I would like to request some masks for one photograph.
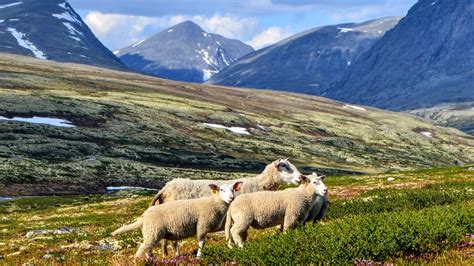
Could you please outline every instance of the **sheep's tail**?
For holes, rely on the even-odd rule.
[[[152,200],[152,201],[149,206],[149,207],[154,206],[158,201],[158,205],[159,204],[163,203],[163,195],[166,187],[163,187],[154,197]]]
[[[226,216],[225,231],[225,236],[227,243],[230,240],[231,236],[230,231],[232,224],[233,220],[232,219],[230,208],[229,209]]]
[[[123,233],[136,229],[140,228],[143,224],[143,218],[141,217],[134,222],[134,223],[123,226],[120,228],[111,233],[112,236],[116,236]]]

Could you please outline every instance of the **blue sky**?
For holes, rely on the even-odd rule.
[[[279,0],[206,0],[202,1],[190,0],[69,0],[69,2],[79,13],[101,41],[112,51],[144,39],[166,28],[186,20],[194,21],[207,31],[238,39],[247,43],[258,49],[273,43],[291,35],[318,26],[352,22],[359,22],[386,16],[404,16],[411,6],[415,4],[417,0]]]

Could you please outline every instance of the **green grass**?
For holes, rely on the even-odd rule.
[[[241,264],[282,264],[286,265],[315,263],[350,264],[358,258],[381,262],[394,260],[404,256],[420,256],[424,254],[437,254],[453,247],[463,239],[463,235],[474,230],[474,214],[472,202],[468,204],[460,204],[447,207],[432,207],[419,211],[406,210],[402,211],[359,215],[350,215],[324,225],[319,224],[311,225],[283,234],[267,236],[252,242],[248,242],[243,249],[228,249],[222,246],[216,246],[206,249],[205,254],[206,260],[210,263],[221,263],[235,261]]]
[[[350,264],[357,258],[388,263],[404,264],[441,264],[472,265],[474,258],[470,255],[474,251],[472,247],[458,248],[453,246],[473,241],[462,236],[473,232],[472,216],[474,212],[473,185],[474,173],[465,167],[410,172],[390,173],[397,178],[391,182],[386,181],[387,174],[357,176],[359,183],[340,184],[338,180],[343,177],[328,177],[327,181],[332,180],[340,185],[329,185],[331,206],[322,224],[309,225],[286,234],[279,233],[276,228],[250,231],[248,245],[242,250],[228,250],[223,235],[209,234],[206,262],[217,262],[236,261],[242,264],[253,263],[271,264],[278,261],[282,264],[329,262],[333,264]],[[133,255],[142,239],[139,230],[116,238],[110,237],[110,233],[122,225],[131,222],[146,209],[154,192],[132,191],[104,195],[87,195],[48,197],[28,197],[0,203],[0,256],[4,256],[0,264],[52,264],[56,263],[71,264],[96,264],[133,265]],[[57,229],[63,227],[78,229],[75,233],[59,235],[48,234],[30,238],[25,237],[29,231],[44,229]],[[192,257],[198,247],[195,238],[181,241],[183,255]],[[350,197],[339,195],[346,190],[356,187],[358,192]],[[103,244],[114,249],[108,250],[95,249]]]

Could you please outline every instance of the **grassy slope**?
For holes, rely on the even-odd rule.
[[[463,226],[451,227],[448,219],[441,226],[452,228],[449,234],[436,240],[440,230],[431,227],[431,222],[439,222],[439,219],[431,221],[431,215],[440,211],[450,214],[446,219],[457,218],[455,210],[463,210],[465,215],[472,215],[474,195],[471,189],[474,185],[474,171],[467,168],[449,168],[397,173],[390,175],[396,179],[389,183],[386,174],[359,176],[355,178],[346,176],[328,177],[326,183],[330,189],[331,206],[324,224],[315,226],[307,226],[304,230],[288,236],[278,234],[275,228],[264,230],[251,230],[249,237],[252,244],[245,250],[250,256],[239,258],[244,261],[263,261],[276,256],[283,249],[288,251],[281,259],[289,260],[300,251],[323,248],[332,252],[327,256],[319,252],[305,253],[305,257],[298,256],[302,264],[329,259],[339,262],[356,259],[373,259],[381,256],[386,258],[384,262],[395,262],[399,264],[420,263],[438,265],[473,265],[473,245],[465,244],[473,239],[463,239],[463,234],[474,233],[465,228],[474,228],[473,220],[463,220]],[[133,265],[132,257],[142,237],[138,231],[113,239],[109,234],[121,225],[132,221],[142,213],[153,195],[119,193],[115,194],[87,196],[45,197],[23,198],[7,202],[0,202],[0,259],[0,264],[21,264],[27,262],[37,265],[41,264],[64,263],[68,265],[81,263],[98,264]],[[412,215],[425,222],[427,239],[420,239],[418,229],[406,234],[400,241],[412,243],[413,247],[407,246],[404,254],[395,246],[384,243],[401,232],[394,225],[392,233],[388,225],[399,221],[403,226],[408,220],[392,220],[393,217]],[[341,237],[339,242],[332,245],[325,242],[322,247],[312,239],[325,236],[334,237],[353,223],[363,221],[367,213],[373,217],[387,217],[387,224],[378,222],[381,230],[389,230],[390,235],[369,235],[365,228],[354,228],[350,230],[351,238]],[[223,236],[218,234],[210,234],[206,259],[213,261],[234,256],[239,257],[238,253],[229,253],[225,246]],[[51,234],[38,235],[29,238],[25,235],[30,231],[44,229],[57,229],[62,227],[69,227],[79,230],[73,233],[57,235]],[[192,239],[181,241],[183,255],[187,256],[196,252],[196,241]],[[340,249],[336,245],[344,245],[351,242],[357,249],[352,250]],[[280,249],[272,251],[264,250],[271,245],[277,245]],[[265,256],[257,257],[260,251],[265,251]],[[449,241],[442,241],[444,237],[448,237]],[[335,232],[327,234],[329,229]],[[318,227],[323,232],[318,234]]]
[[[0,121],[0,194],[16,194],[72,192],[102,192],[106,185],[130,184],[159,187],[167,178],[182,177],[195,177],[229,178],[235,175],[216,171],[258,172],[267,163],[280,156],[290,157],[303,170],[363,172],[376,172],[474,162],[474,139],[456,130],[435,126],[415,117],[369,108],[365,111],[344,107],[344,104],[323,98],[279,92],[238,89],[173,82],[145,76],[71,64],[62,64],[3,54],[0,57],[0,115],[27,116],[38,115],[69,119],[80,127],[74,128],[60,128],[42,125]],[[206,128],[202,123],[213,123],[250,128],[251,136],[239,135],[219,129]],[[433,139],[422,135],[422,131],[433,132]],[[96,161],[87,160],[93,155],[98,156]],[[260,129],[257,125],[263,125],[267,130]]]

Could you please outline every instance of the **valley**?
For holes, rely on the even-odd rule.
[[[474,141],[472,137],[454,129],[435,126],[424,120],[409,115],[350,105],[318,97],[279,92],[229,88],[224,87],[173,82],[147,76],[80,65],[66,64],[13,55],[1,54],[0,59],[0,115],[7,118],[36,116],[67,120],[76,127],[60,127],[22,122],[1,120],[0,181],[0,195],[18,195],[86,193],[102,193],[109,185],[128,185],[158,188],[171,178],[181,177],[200,178],[206,177],[227,178],[234,176],[231,172],[257,173],[269,162],[279,157],[287,157],[305,172],[315,171],[330,174],[386,172],[446,165],[473,163],[474,157]],[[240,134],[225,128],[243,128],[250,134]],[[205,124],[217,124],[224,128],[209,127]]]

